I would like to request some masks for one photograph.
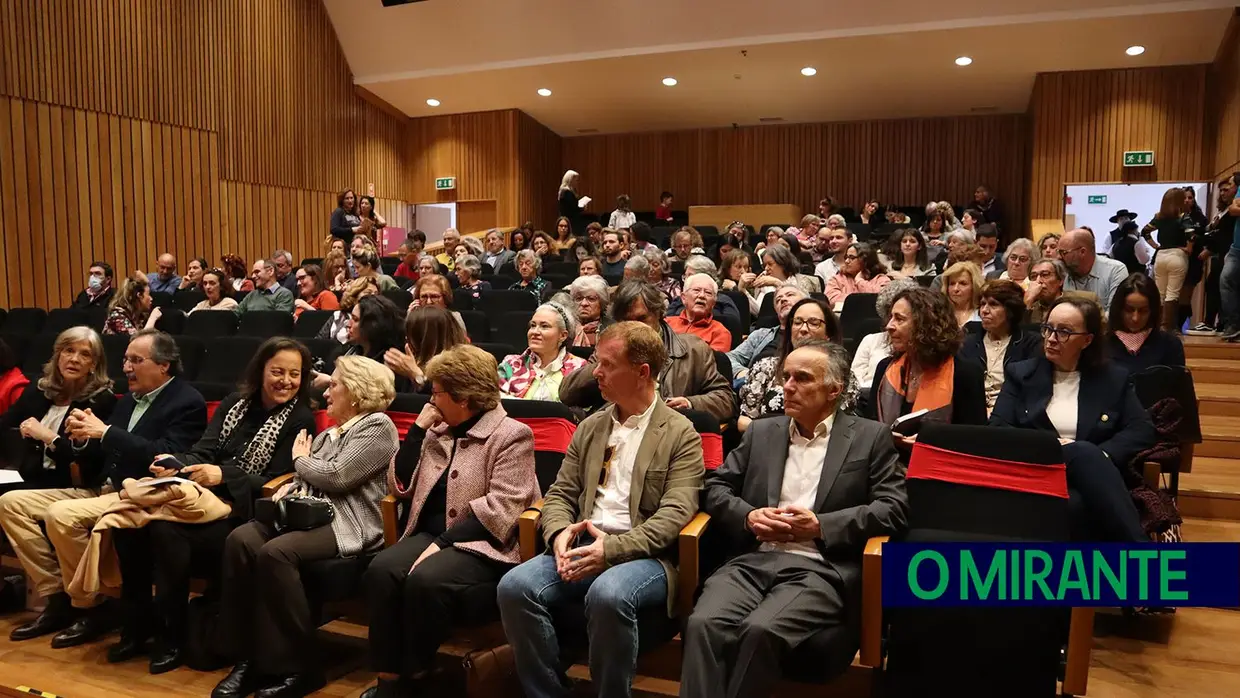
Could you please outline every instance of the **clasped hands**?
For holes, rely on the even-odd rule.
[[[90,408],[85,410],[77,409],[70,411],[66,421],[66,432],[70,439],[77,442],[84,442],[90,439],[102,439],[107,425],[94,414]]]
[[[746,525],[759,541],[772,543],[807,542],[821,537],[821,528],[817,516],[811,511],[803,507],[794,505],[786,507],[766,507],[755,509],[746,516]]]
[[[563,581],[568,582],[580,581],[603,572],[607,566],[604,554],[604,539],[607,535],[595,526],[592,521],[586,520],[568,526],[556,536],[553,546],[557,571]],[[582,532],[594,537],[594,541],[587,545],[569,548]]]

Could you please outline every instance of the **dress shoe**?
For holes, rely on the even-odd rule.
[[[106,656],[107,661],[112,664],[125,662],[148,653],[149,637],[145,635],[125,633],[123,631],[120,641],[108,648]]]
[[[376,685],[369,688],[361,694],[361,698],[404,698],[415,695],[413,682],[403,677],[393,680],[379,678]]]
[[[301,672],[277,678],[275,682],[255,692],[255,698],[302,698],[324,687],[327,683],[322,673],[312,672]]]
[[[159,642],[150,651],[149,673],[153,675],[162,674],[173,670],[181,666],[183,662],[181,648],[170,644]]]
[[[242,661],[237,663],[226,677],[218,683],[212,692],[211,698],[242,698],[249,695],[262,685],[261,678],[252,668],[249,661]]]
[[[50,646],[55,649],[62,649],[76,646],[91,642],[111,632],[116,626],[115,620],[109,608],[101,606],[90,610],[67,629],[54,636]]]
[[[71,626],[79,618],[79,613],[71,606],[68,596],[62,593],[57,593],[48,598],[47,605],[41,614],[32,621],[16,628],[10,633],[10,640],[15,641],[26,640],[63,630]]]

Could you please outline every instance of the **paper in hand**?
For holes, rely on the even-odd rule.
[[[140,484],[155,487],[170,485],[180,483],[189,484],[193,481],[179,477],[163,477],[161,478],[155,478],[148,480],[141,481]]]
[[[9,484],[17,484],[25,482],[19,471],[16,470],[0,469],[0,485]]]
[[[584,196],[578,199],[578,204],[579,208],[584,209],[592,200],[592,198],[588,196]]]

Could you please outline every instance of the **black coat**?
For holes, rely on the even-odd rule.
[[[1012,363],[1042,356],[1043,341],[1038,337],[1029,333],[1019,332],[1011,338],[1006,350],[1003,363],[1005,367]],[[985,331],[968,333],[958,353],[958,357],[964,360],[976,363],[985,374],[987,366],[984,344]]]
[[[1076,440],[1098,445],[1116,465],[1127,464],[1141,451],[1153,445],[1157,439],[1157,433],[1145,410],[1140,403],[1124,369],[1111,363],[1097,368],[1083,368],[1080,373],[1078,416]],[[1046,412],[1053,393],[1054,367],[1045,357],[1015,363],[1009,366],[1003,387],[990,418],[990,425],[1037,429],[1056,431]]]
[[[56,441],[46,448],[41,441],[16,437],[5,441],[7,460],[16,464],[27,486],[42,488],[74,488],[70,465],[77,460],[84,476],[87,471],[97,472],[102,468],[101,453],[82,455],[75,452],[65,434],[65,428],[68,421],[66,412],[66,419],[62,420]],[[11,429],[14,433],[27,418],[42,419],[54,404],[35,384],[26,388],[12,407],[0,416],[0,434],[9,435]],[[105,389],[89,399],[72,401],[68,411],[90,409],[94,415],[107,422],[115,409],[118,400],[111,391]],[[44,470],[43,463],[45,451],[54,465],[54,470]]]
[[[115,286],[110,288],[92,300],[88,293],[84,290],[80,292],[73,303],[72,307],[76,309],[85,310],[92,308],[107,308],[116,291]]]
[[[952,424],[985,425],[987,421],[987,408],[984,384],[984,372],[975,362],[963,360],[958,356],[951,358],[955,363],[953,384],[952,411]],[[893,358],[888,356],[880,362],[876,368],[870,394],[870,404],[876,411],[878,403],[878,392],[884,375]]]
[[[1153,366],[1163,365],[1168,366],[1186,366],[1185,353],[1182,341],[1178,338],[1156,328],[1150,334],[1135,355],[1130,354],[1121,341],[1113,333],[1107,336],[1108,349],[1107,356],[1114,365],[1124,368],[1130,375],[1141,372]]]

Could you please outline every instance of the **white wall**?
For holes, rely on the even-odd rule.
[[[1108,220],[1121,208],[1138,213],[1137,222],[1143,227],[1158,212],[1163,194],[1172,187],[1192,186],[1196,193],[1197,202],[1206,211],[1209,198],[1209,184],[1200,182],[1166,183],[1112,184],[1071,184],[1065,186],[1064,229],[1087,226],[1095,232],[1097,252],[1108,252],[1111,245],[1110,232],[1117,226]],[[1088,197],[1104,195],[1108,198],[1106,204],[1088,204]]]

